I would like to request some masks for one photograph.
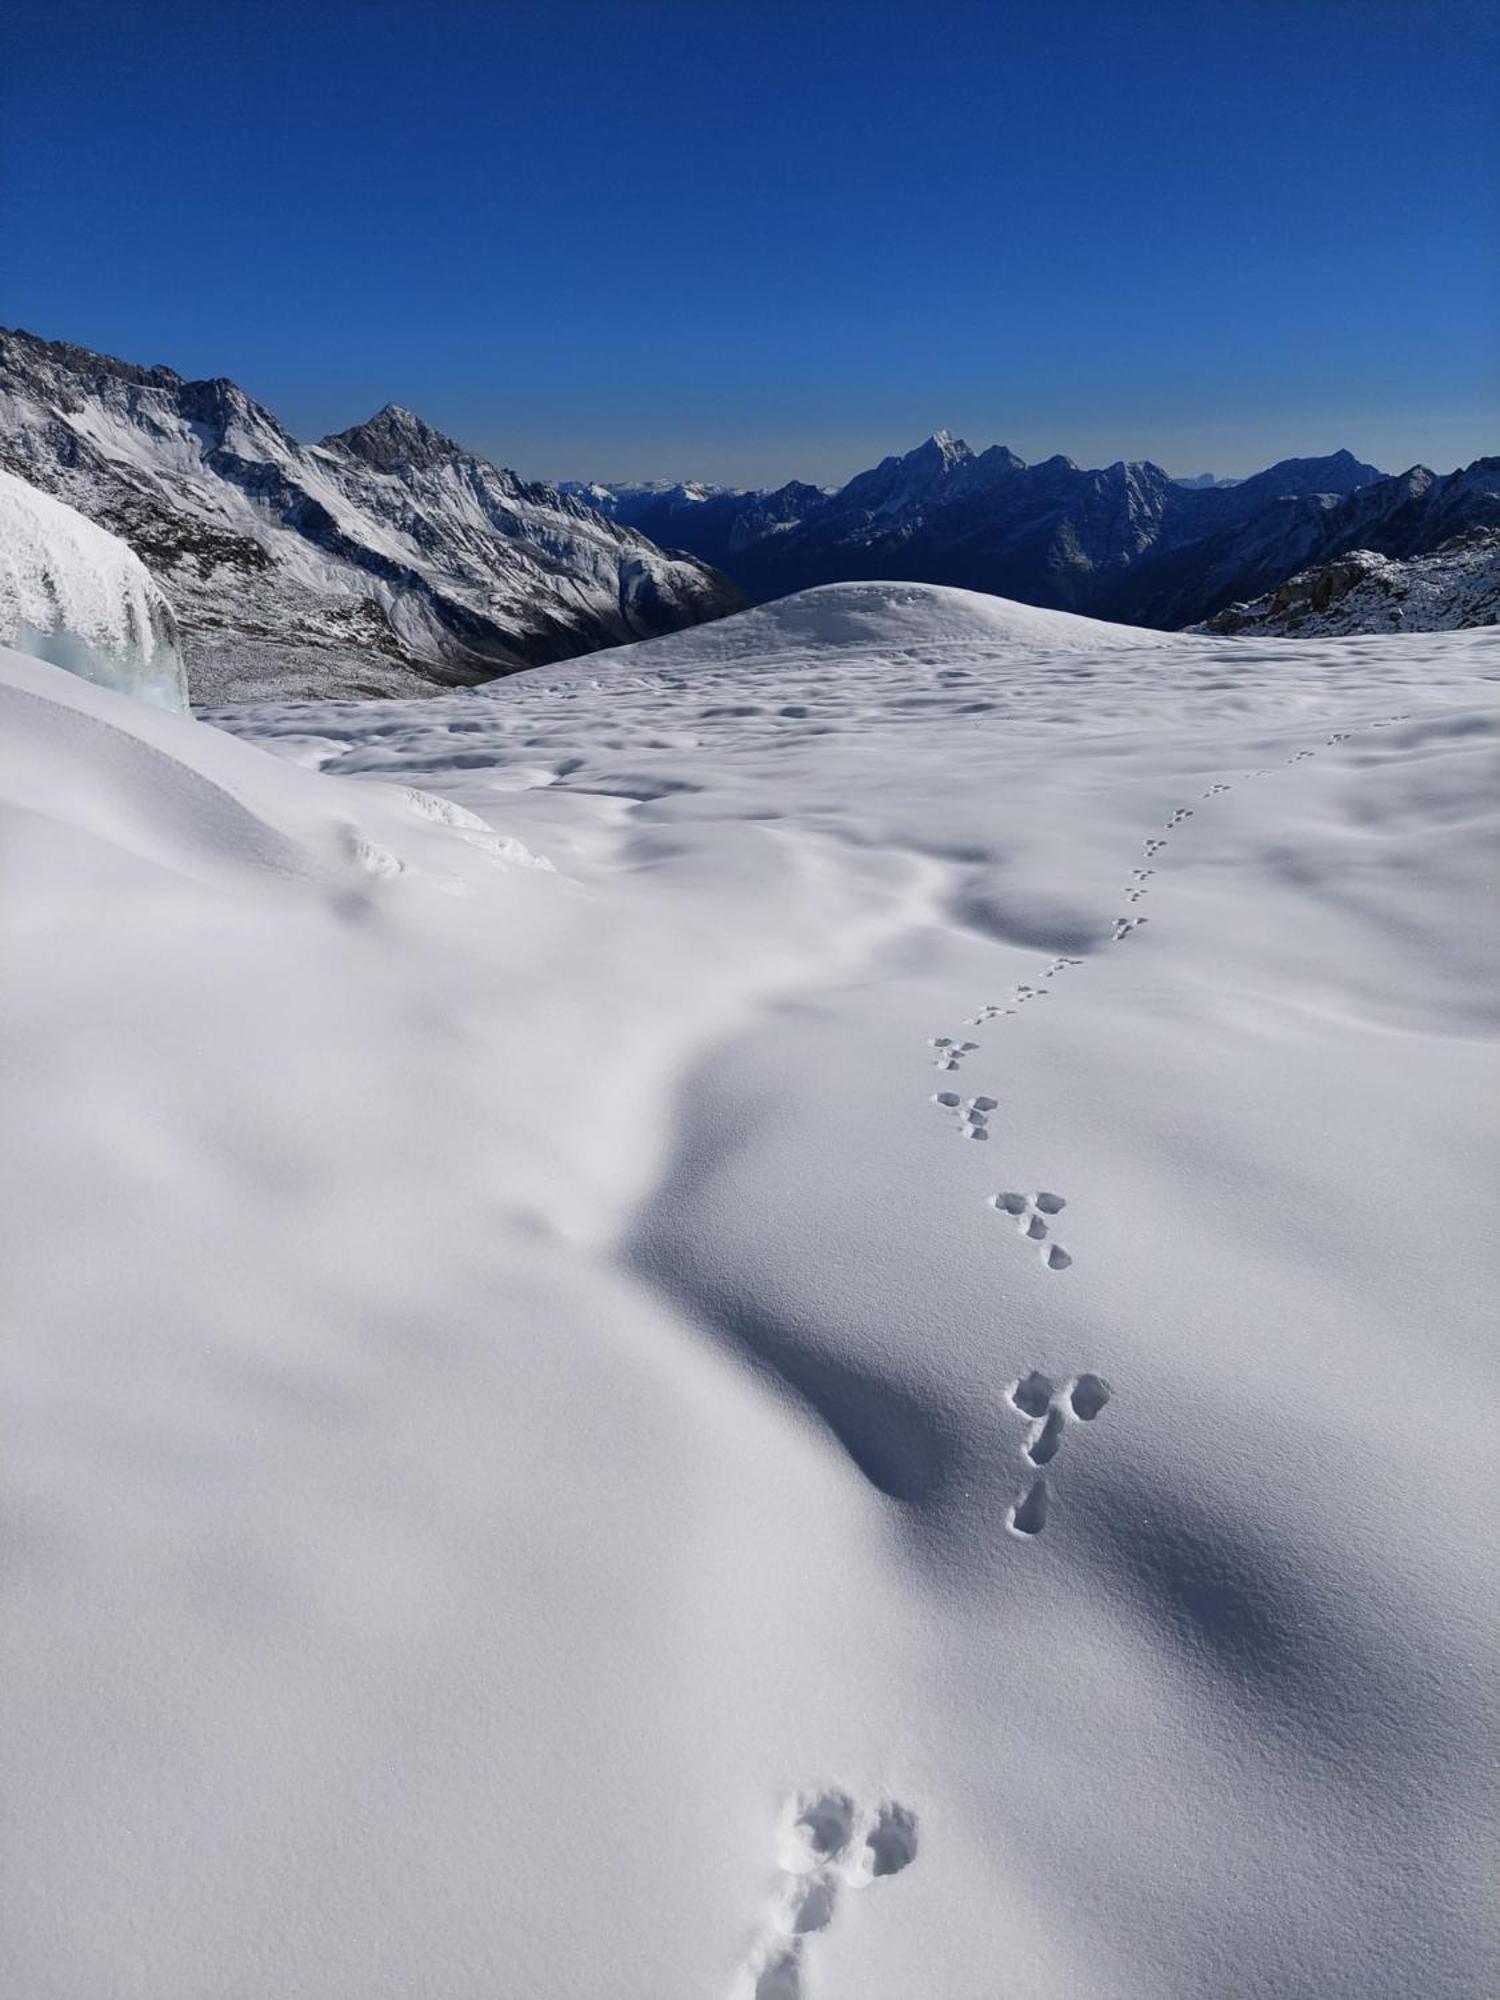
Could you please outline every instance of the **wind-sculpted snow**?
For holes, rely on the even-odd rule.
[[[188,695],[175,618],[164,597],[130,548],[73,510],[0,468],[0,644],[51,662],[94,683],[166,708],[184,709]]]
[[[1286,2000],[1467,2000],[1498,1987],[1489,1804],[1496,1773],[1493,1125],[1496,634],[1302,642],[1123,636],[953,592],[874,584],[422,702],[280,703],[224,713],[233,734],[135,708],[28,661],[0,670],[0,796],[20,950],[7,952],[10,1447],[0,1489],[13,1566],[3,1675],[10,1806],[28,1846],[7,1902],[7,1982],[19,1993],[166,1995],[516,1994],[662,2000]]]

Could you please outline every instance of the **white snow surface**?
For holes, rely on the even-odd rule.
[[[93,682],[164,707],[181,710],[187,706],[186,680],[175,619],[164,595],[128,545],[66,505],[0,467],[0,644],[48,661]]]
[[[694,632],[420,702],[273,704],[203,722],[156,714],[13,654],[0,665],[0,802],[9,867],[5,1522],[11,1562],[2,1672],[9,1857],[0,1989],[36,2000],[478,2000],[1412,2000],[1500,1991],[1495,1915],[1496,1352],[1484,1294],[1495,1278],[1494,633],[1270,643],[1080,631],[1081,621],[905,584],[822,591]]]

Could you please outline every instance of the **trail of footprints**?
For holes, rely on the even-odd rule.
[[[1033,1195],[1005,1193],[991,1197],[993,1206],[1015,1217],[1022,1236],[1041,1245],[1043,1265],[1052,1272],[1067,1269],[1073,1260],[1050,1236],[1051,1220],[1065,1205],[1061,1196],[1040,1193]],[[1050,996],[1051,982],[1084,962],[1079,956],[1059,955],[1051,960],[1037,982],[1018,982],[1004,1000],[984,1002],[965,1025],[978,1028],[1019,1013],[1023,1007]],[[932,1101],[944,1114],[951,1114],[958,1134],[969,1141],[987,1142],[995,1129],[991,1121],[999,1106],[994,1096],[974,1095],[964,1099],[957,1090],[941,1089],[932,1094]],[[1193,806],[1172,808],[1160,832],[1143,838],[1142,864],[1133,868],[1122,897],[1132,909],[1147,897],[1156,874],[1155,859],[1168,845],[1168,836],[1196,815]],[[929,1038],[934,1064],[941,1071],[956,1074],[980,1046],[972,1040],[943,1035]],[[1111,919],[1110,943],[1122,944],[1150,921],[1145,914],[1123,913]],[[1234,789],[1230,781],[1216,781],[1198,796],[1211,801]],[[1283,767],[1294,765],[1317,754],[1304,748],[1283,759]],[[1334,731],[1325,740],[1325,747],[1348,741],[1355,731]],[[1364,726],[1377,729],[1407,719],[1406,715],[1394,715]],[[1275,767],[1267,766],[1244,774],[1247,780],[1269,775]]]
[[[804,1792],[788,1803],[776,1843],[780,1875],[766,1925],[742,1972],[736,2000],[807,2000],[806,1977],[811,1942],[830,1928],[842,1894],[904,1870],[917,1854],[917,1815],[892,1799],[864,1811],[842,1790]],[[1033,1539],[1045,1529],[1052,1503],[1051,1469],[1074,1424],[1093,1424],[1112,1398],[1109,1383],[1087,1370],[1060,1387],[1036,1368],[1009,1385],[1007,1401],[1029,1424],[1022,1451],[1029,1467],[1025,1486],[1008,1510],[1007,1526],[1018,1538]],[[1063,1196],[1045,1190],[1028,1193],[1005,1191],[989,1197],[992,1208],[1014,1221],[1022,1238],[1037,1245],[1045,1268],[1053,1272],[1069,1269],[1072,1259],[1052,1235],[1055,1220],[1067,1205]],[[987,1141],[998,1102],[994,1097],[939,1089],[931,1099],[968,1141]],[[1018,983],[1006,1001],[984,1003],[967,1025],[982,1026],[1048,996],[1050,980],[1084,963],[1079,957],[1058,956],[1047,966],[1040,984]],[[1168,844],[1166,836],[1195,815],[1191,807],[1173,809],[1160,833],[1142,841],[1145,864],[1134,869],[1124,897],[1133,905],[1144,898],[1156,870],[1149,865]],[[928,1042],[938,1070],[955,1073],[980,1045],[965,1039],[938,1035]],[[1148,920],[1122,915],[1113,920],[1112,942],[1122,942]],[[1209,801],[1233,789],[1228,782],[1215,782],[1199,798]],[[1349,740],[1353,731],[1336,731],[1324,739],[1328,748]],[[1379,729],[1409,718],[1395,714],[1364,726]],[[1302,749],[1283,761],[1294,766],[1317,753]],[[1245,773],[1247,780],[1271,775],[1271,766]]]
[[[744,1969],[736,2000],[805,2000],[807,1964],[813,1939],[829,1929],[844,1891],[860,1891],[879,1879],[899,1874],[915,1859],[919,1843],[916,1813],[895,1800],[888,1800],[862,1810],[848,1793],[831,1788],[804,1792],[787,1802],[778,1831],[777,1856],[780,1874],[765,1928]]]
[[[1011,1399],[1036,1420],[1026,1451],[1034,1466],[1048,1463],[1061,1443],[1064,1426],[1071,1418],[1091,1422],[1110,1395],[1098,1376],[1080,1376],[1060,1400],[1041,1376],[1034,1374],[1016,1386]],[[1036,1245],[1044,1268],[1054,1273],[1069,1269],[1073,1259],[1053,1235],[1056,1218],[1066,1206],[1065,1198],[1056,1193],[1003,1191],[990,1197],[991,1207],[1013,1220],[1022,1239]],[[957,1090],[939,1089],[931,1099],[962,1138],[987,1143],[995,1130],[993,1117],[1000,1107],[995,1096],[962,1097]],[[965,1025],[981,1028],[1050,995],[1052,981],[1083,963],[1082,957],[1058,955],[1046,967],[1037,983],[1019,982],[1005,1000],[984,1002]],[[1142,864],[1134,868],[1122,895],[1129,906],[1142,902],[1156,876],[1155,859],[1169,844],[1168,836],[1196,816],[1193,806],[1172,808],[1160,832],[1143,838]],[[1049,1502],[1047,1480],[1039,1476],[1012,1509],[1011,1525],[1018,1534],[1035,1535],[1044,1526]],[[956,1073],[980,1045],[971,1040],[939,1035],[929,1042],[937,1069]],[[1149,921],[1144,915],[1122,914],[1112,919],[1111,943],[1123,943]],[[1216,781],[1198,796],[1203,802],[1219,798],[1234,789],[1230,781]],[[1317,755],[1313,749],[1301,749],[1282,760],[1283,769]],[[1326,748],[1348,741],[1357,731],[1333,731],[1323,740]],[[1410,718],[1400,713],[1363,725],[1367,729],[1384,728]],[[1271,775],[1274,765],[1245,772],[1246,781]],[[1034,1411],[1027,1407],[1041,1395],[1043,1403]]]

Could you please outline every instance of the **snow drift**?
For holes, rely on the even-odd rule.
[[[954,593],[883,588],[784,604],[732,625],[421,702],[274,704],[225,716],[242,742],[9,656],[0,667],[0,826],[7,848],[7,1452],[0,1487],[11,1564],[0,1696],[14,1837],[0,1984],[42,2000],[520,1994],[606,2000],[1465,2000],[1497,1989],[1494,1871],[1496,1528],[1493,1174],[1496,637],[1082,644]]]
[[[0,643],[58,666],[95,683],[166,708],[185,708],[187,691],[176,621],[164,596],[130,547],[69,507],[0,468]]]

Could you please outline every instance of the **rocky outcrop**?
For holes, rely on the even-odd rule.
[[[1500,624],[1500,528],[1488,528],[1457,536],[1429,554],[1399,561],[1364,548],[1304,570],[1256,600],[1228,607],[1198,629],[1250,636],[1309,636],[1466,629]]]

